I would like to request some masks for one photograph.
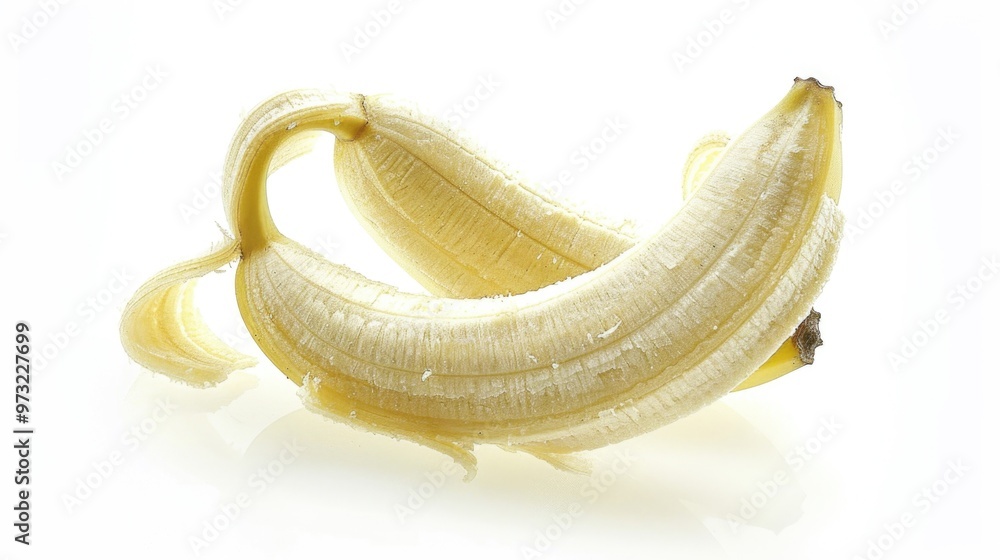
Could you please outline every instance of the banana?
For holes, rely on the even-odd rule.
[[[334,158],[338,185],[351,210],[382,249],[432,294],[450,297],[473,298],[521,293],[537,289],[593,269],[607,263],[640,241],[629,222],[619,223],[556,200],[474,146],[471,141],[413,105],[389,95],[367,96],[363,104],[368,125],[351,141],[335,143]],[[820,341],[817,321],[810,321],[753,375],[733,390],[742,390],[774,379],[813,361],[814,343]],[[730,140],[724,133],[707,134],[689,155],[682,183],[682,194],[686,200],[704,180]]]
[[[812,309],[807,316],[795,330],[791,337],[785,340],[766,362],[755,370],[752,374],[733,389],[734,392],[758,386],[783,376],[803,366],[813,364],[815,348],[822,344],[818,326],[821,314]]]
[[[138,363],[191,383],[213,384],[242,363],[226,363],[230,350],[208,331],[186,297],[198,275],[237,259],[236,294],[240,314],[261,350],[299,389],[307,407],[354,426],[420,443],[453,456],[472,478],[476,471],[474,444],[492,444],[530,453],[563,468],[576,468],[572,453],[618,442],[674,421],[725,395],[768,359],[806,316],[831,271],[842,234],[843,217],[836,203],[840,190],[840,107],[830,89],[812,80],[798,80],[784,99],[726,148],[701,185],[671,220],[650,237],[633,244],[623,235],[619,255],[606,262],[576,262],[582,272],[560,282],[512,296],[464,299],[404,293],[329,261],[281,234],[267,210],[266,179],[289,136],[327,131],[346,143],[358,140],[371,124],[369,98],[310,91],[280,95],[254,110],[237,133],[227,159],[224,188],[227,216],[235,236],[206,256],[171,268],[142,286],[123,312],[121,333],[125,349]],[[589,222],[584,219],[550,225],[569,247]],[[519,222],[541,224],[553,203],[527,205]],[[459,204],[428,213],[463,211]]]
[[[701,185],[729,143],[730,139],[725,133],[715,132],[707,135],[702,138],[691,152],[685,165],[681,189],[682,195],[685,200]]]

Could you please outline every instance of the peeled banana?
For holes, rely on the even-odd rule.
[[[728,393],[770,357],[806,316],[830,273],[842,233],[843,217],[836,204],[840,189],[840,108],[830,89],[811,79],[797,81],[785,98],[727,147],[679,212],[656,233],[637,242],[623,235],[616,250],[606,236],[595,236],[594,245],[621,254],[604,263],[594,249],[591,261],[564,262],[580,272],[560,282],[512,296],[462,299],[404,293],[331,262],[281,234],[271,218],[266,199],[266,176],[298,146],[288,140],[323,131],[335,134],[340,144],[358,140],[371,125],[372,98],[304,90],[276,97],[254,110],[238,131],[227,158],[224,187],[227,215],[235,236],[204,257],[170,268],[143,285],[125,308],[121,326],[122,344],[133,359],[149,368],[195,384],[213,384],[251,361],[231,350],[205,328],[190,298],[194,279],[237,258],[236,293],[240,313],[259,348],[287,377],[298,384],[306,406],[352,425],[418,442],[451,455],[474,476],[473,444],[494,444],[530,453],[561,467],[573,467],[571,453],[617,442],[678,419]],[[551,221],[552,239],[565,239],[566,250],[549,251],[556,260],[592,229],[583,215],[577,220]],[[545,225],[546,200],[539,196],[537,215],[523,215],[516,224]],[[428,203],[428,216],[462,211],[462,204],[441,208]],[[514,244],[510,251],[536,250],[541,244]],[[474,169],[464,169],[470,185],[481,181]],[[529,287],[535,270],[516,271]],[[412,196],[435,200],[415,187]]]
[[[443,123],[403,100],[388,95],[366,96],[364,103],[367,124],[352,141],[335,143],[334,154],[337,182],[349,206],[378,244],[432,294],[450,297],[472,298],[523,293],[575,276],[609,262],[639,241],[629,222],[616,223],[548,196]],[[758,385],[810,363],[818,341],[818,320],[804,324],[788,342],[734,391]],[[708,176],[730,139],[720,132],[703,137],[688,158],[681,191],[688,198]]]

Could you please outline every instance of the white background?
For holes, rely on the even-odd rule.
[[[569,2],[557,2],[285,2],[205,0],[166,3],[71,2],[45,15],[44,3],[17,0],[0,7],[0,144],[3,181],[0,209],[0,328],[8,338],[3,363],[13,364],[14,322],[30,321],[34,337],[31,547],[13,543],[14,450],[2,453],[2,558],[57,558],[84,551],[113,558],[291,558],[297,555],[452,558],[893,558],[984,557],[996,519],[997,345],[998,278],[980,263],[1000,256],[996,181],[986,182],[988,154],[997,152],[997,76],[1000,66],[991,2],[724,0],[667,5],[630,1]],[[146,371],[128,360],[117,341],[119,311],[138,285],[161,268],[206,251],[226,226],[216,176],[241,115],[275,92],[302,87],[396,93],[457,121],[496,156],[544,183],[569,170],[574,182],[558,189],[565,198],[655,227],[679,206],[679,173],[690,146],[708,130],[741,131],[782,97],[796,76],[812,76],[834,86],[844,106],[844,182],[841,203],[850,226],[832,279],[818,302],[824,339],[816,364],[766,386],[733,395],[669,427],[592,454],[597,481],[557,471],[530,457],[483,448],[478,478],[467,485],[445,457],[412,444],[356,431],[301,410],[294,387],[266,361],[211,390],[193,390]],[[336,190],[328,142],[271,180],[275,220],[287,234],[373,277],[417,289],[361,231]],[[238,320],[230,270],[203,280],[199,297],[217,330],[244,351],[257,352]],[[627,128],[583,171],[572,156],[601,133],[607,119],[619,119]],[[66,172],[53,167],[75,149],[86,154]],[[232,522],[222,520],[240,493],[247,495]],[[113,126],[96,141],[86,139],[104,118]],[[942,130],[954,138],[943,151],[932,149]],[[921,347],[897,363],[906,339]],[[14,428],[11,395],[1,415]],[[476,109],[463,117],[449,108],[464,103]],[[13,366],[2,392],[13,395]],[[263,480],[259,468],[281,474]]]

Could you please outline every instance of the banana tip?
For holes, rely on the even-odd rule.
[[[814,362],[815,349],[824,343],[820,334],[819,325],[821,314],[813,309],[811,309],[808,315],[800,324],[797,328],[792,337],[799,352],[799,356],[803,363],[807,365]]]
[[[834,100],[839,108],[842,108],[842,103],[838,100],[834,94],[835,90],[834,86],[826,86],[817,79],[813,77],[804,78],[796,77],[794,81],[797,85],[800,82],[805,82],[806,84],[820,89],[829,91]]]

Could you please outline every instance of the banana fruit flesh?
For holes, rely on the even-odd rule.
[[[440,121],[404,101],[388,95],[366,96],[364,106],[368,125],[350,142],[336,142],[334,152],[337,182],[352,211],[381,248],[432,294],[463,299],[523,293],[587,272],[610,261],[640,241],[628,222],[617,224],[591,212],[571,207],[550,197],[495,160]],[[756,386],[811,362],[814,347],[809,341],[818,341],[818,320],[810,322],[734,391]],[[681,192],[686,200],[704,180],[730,141],[723,133],[713,133],[702,139],[688,158]]]
[[[329,261],[281,234],[267,210],[266,177],[293,149],[288,141],[321,131],[336,134],[339,144],[357,141],[371,125],[369,98],[312,91],[294,92],[274,98],[252,112],[237,133],[227,159],[224,188],[229,222],[236,236],[206,256],[169,269],[140,288],[123,313],[121,331],[124,348],[139,364],[194,384],[213,384],[248,362],[207,331],[188,296],[196,277],[237,259],[236,294],[241,315],[259,348],[291,380],[298,384],[308,407],[363,429],[418,442],[451,455],[474,476],[474,444],[493,444],[531,453],[563,468],[573,468],[571,453],[614,443],[676,420],[727,394],[773,355],[806,316],[832,269],[844,221],[836,203],[840,189],[840,108],[830,89],[811,79],[797,81],[781,102],[729,145],[679,212],[656,233],[637,242],[621,235],[616,248],[599,226],[593,246],[618,255],[604,260],[593,248],[591,260],[559,260],[588,230],[588,218],[548,220],[525,213],[514,226],[546,227],[570,241],[550,252],[558,265],[580,269],[572,277],[537,289],[536,269],[517,271],[525,292],[509,296],[466,299],[404,293]],[[458,204],[449,208],[427,208],[428,214],[462,212]]]

